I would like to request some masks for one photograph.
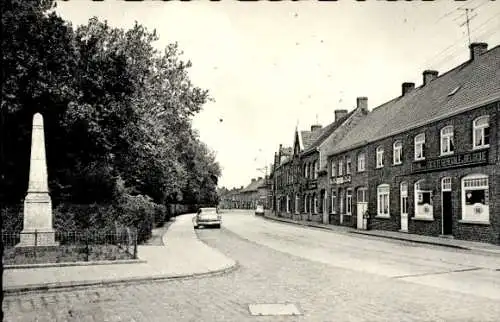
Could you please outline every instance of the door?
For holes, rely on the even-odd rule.
[[[402,182],[400,186],[400,204],[401,226],[401,231],[404,232],[408,232],[408,186],[407,182]]]
[[[451,178],[447,177],[442,179],[442,235],[448,235],[452,234],[452,213]]]
[[[357,228],[360,229],[366,229],[366,220],[364,220],[364,215],[367,210],[368,206],[367,197],[367,189],[365,188],[358,188],[357,195],[357,213],[356,211],[357,217]]]

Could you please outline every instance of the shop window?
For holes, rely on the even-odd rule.
[[[420,133],[422,134],[417,135],[414,140],[415,160],[421,160],[425,159],[424,148],[425,150],[425,133]]]
[[[362,172],[365,171],[365,155],[362,151],[361,153],[359,153],[357,161],[358,167],[357,165],[358,172]]]
[[[400,141],[396,141],[393,145],[393,163],[394,165],[398,165],[402,163],[402,142]]]
[[[377,187],[377,215],[381,217],[389,217],[390,215],[390,207],[389,203],[390,191],[390,186],[387,184],[382,184]]]
[[[479,174],[466,176],[462,180],[462,220],[467,221],[480,222],[489,223],[489,185],[488,176]]]
[[[426,180],[421,180],[415,183],[415,217],[429,219],[433,219],[433,213],[432,190]]]
[[[445,126],[441,131],[441,155],[446,155],[453,154],[454,150],[454,131],[453,126]]]
[[[473,148],[482,148],[489,147],[489,138],[490,134],[489,121],[489,116],[483,116],[478,118],[473,121]]]

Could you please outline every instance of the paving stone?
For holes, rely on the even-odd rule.
[[[254,322],[283,321],[443,321],[496,321],[500,313],[500,303],[491,299],[455,292],[372,274],[362,273],[308,260],[272,249],[243,239],[223,228],[219,230],[201,230],[198,234],[206,243],[239,262],[240,269],[228,274],[205,278],[103,287],[17,295],[7,295],[3,305],[6,321],[68,321],[172,321],[221,322],[250,321]],[[247,305],[254,303],[287,303],[296,303],[303,316],[251,316]],[[72,308],[72,316],[68,313]]]

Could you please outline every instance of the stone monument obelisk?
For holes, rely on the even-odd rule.
[[[29,181],[27,194],[24,201],[24,217],[23,230],[21,233],[19,247],[42,246],[57,246],[55,239],[55,231],[53,228],[52,206],[51,199],[48,192],[48,180],[46,159],[45,146],[43,117],[40,113],[36,113],[33,118],[30,164]],[[36,243],[35,240],[35,230],[36,232]]]

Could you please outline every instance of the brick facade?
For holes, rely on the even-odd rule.
[[[352,171],[352,182],[331,185],[331,189],[338,191],[353,188],[353,204],[357,202],[355,192],[358,187],[364,185],[368,187],[368,211],[370,215],[370,228],[375,229],[397,231],[401,230],[401,183],[406,182],[408,186],[408,233],[436,236],[443,235],[443,210],[451,209],[451,235],[459,239],[488,242],[500,244],[500,226],[499,133],[500,103],[497,102],[413,129],[366,145],[362,148],[331,156],[327,160],[336,162],[350,155],[353,168],[358,153],[362,150],[366,151],[365,158],[366,170],[363,174]],[[489,190],[489,223],[467,222],[462,221],[462,178],[472,174],[480,174],[488,176]],[[414,137],[421,133],[425,133],[425,146],[424,150],[426,161],[445,159],[455,156],[487,153],[487,159],[476,164],[456,167],[443,166],[427,171],[415,171],[415,146]],[[424,180],[431,191],[432,219],[415,217],[415,183],[420,180]],[[477,117],[489,115],[490,147],[479,150],[473,150],[473,122]],[[377,187],[383,184],[389,184],[389,209],[390,215],[386,218],[377,215]],[[453,125],[454,149],[452,156],[441,156],[440,145],[441,139],[440,132],[443,127]],[[451,178],[451,207],[443,207],[442,178]],[[393,144],[397,141],[402,142],[402,163],[398,165],[393,164]],[[378,147],[384,147],[384,164],[382,168],[376,168],[376,152]],[[342,224],[356,227],[357,212],[353,205],[352,216]],[[340,224],[340,214],[337,203],[337,213],[331,216],[333,224]]]

